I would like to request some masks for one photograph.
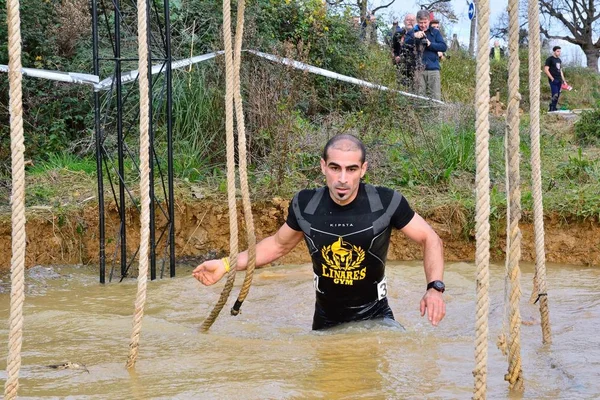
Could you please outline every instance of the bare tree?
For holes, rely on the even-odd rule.
[[[587,62],[587,68],[598,71],[598,62],[600,55],[600,39],[599,35],[600,27],[600,10],[598,6],[597,0],[540,0],[539,2],[541,15],[545,18],[540,31],[549,39],[561,39],[576,45],[580,47],[586,56]],[[550,33],[551,27],[553,21],[558,21],[567,30],[568,34],[564,35],[556,35]]]
[[[368,13],[375,14],[376,11],[386,8],[392,5],[396,0],[390,0],[382,5],[369,9],[369,4],[368,0],[326,0],[326,4],[332,6],[344,6],[354,8],[358,10],[360,17],[361,23],[365,21]]]
[[[444,18],[449,22],[455,22],[459,20],[455,13],[452,5],[450,0],[434,0],[432,1],[420,1],[419,6],[423,9],[433,12],[440,15]]]
[[[499,39],[507,40],[509,33],[509,20],[508,11],[504,10],[500,15],[491,29],[491,37]],[[521,22],[519,26],[519,47],[528,47],[528,30],[526,29],[527,23],[527,3],[523,1],[520,13],[520,17],[519,19]]]

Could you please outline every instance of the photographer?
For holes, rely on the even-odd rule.
[[[417,14],[417,25],[406,35],[405,42],[408,46],[413,46],[416,57],[415,85],[417,94],[430,97],[434,99],[441,100],[441,89],[440,66],[438,52],[446,52],[447,46],[439,30],[430,28],[430,16],[428,10],[420,10]]]

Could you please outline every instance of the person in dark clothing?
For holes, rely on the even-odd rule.
[[[430,28],[429,12],[426,10],[420,10],[417,14],[417,24],[412,31],[407,33],[405,43],[414,47],[417,62],[415,76],[415,83],[417,94],[441,100],[441,87],[440,66],[438,52],[446,52],[447,46],[439,30]]]
[[[561,52],[561,46],[554,46],[552,50],[553,54],[545,60],[544,73],[548,76],[551,92],[551,101],[549,107],[549,112],[557,111],[557,106],[561,91],[561,87],[563,83],[567,83],[563,73],[562,62],[560,58]]]
[[[353,321],[374,320],[393,320],[394,316],[387,300],[388,289],[385,274],[386,259],[392,229],[399,229],[408,237],[423,246],[425,275],[427,284],[425,293],[420,303],[421,316],[427,314],[429,321],[436,327],[443,318],[445,313],[443,274],[444,267],[442,242],[436,233],[418,214],[413,211],[405,198],[395,190],[363,184],[361,180],[367,170],[366,151],[361,141],[352,135],[343,134],[332,137],[325,146],[320,164],[327,185],[318,189],[299,191],[290,203],[287,220],[275,234],[262,240],[256,247],[256,266],[263,266],[288,253],[304,238],[312,259],[316,300],[312,327],[316,330],[327,328]],[[225,259],[202,262],[193,272],[193,276],[205,285],[211,285],[220,280],[229,269],[229,260]],[[247,250],[238,256],[237,270],[245,270],[248,258]]]
[[[412,30],[416,21],[414,14],[406,14],[404,21],[404,27],[397,29],[392,39],[392,53],[393,61],[397,69],[398,81],[399,85],[412,90],[414,79],[414,71],[416,67],[416,59],[413,47],[405,42],[407,32]]]
[[[394,19],[392,25],[392,26],[389,31],[386,35],[385,38],[385,42],[388,46],[393,47],[393,38],[396,32],[397,32],[401,29],[398,24],[398,20]]]
[[[440,21],[436,19],[430,21],[430,28],[439,30],[441,34],[440,23]],[[440,61],[442,61],[446,59],[447,57],[445,53],[443,52],[438,52],[438,57]]]

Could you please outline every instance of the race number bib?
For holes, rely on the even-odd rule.
[[[387,277],[384,277],[381,282],[377,283],[378,300],[380,300],[384,299],[387,295]]]

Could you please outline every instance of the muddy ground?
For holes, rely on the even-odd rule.
[[[94,264],[98,262],[98,213],[96,205],[81,209],[58,211],[50,207],[28,208],[26,266],[62,264]],[[178,201],[176,205],[176,222],[175,229],[176,257],[189,263],[210,256],[225,254],[229,248],[228,208],[225,202],[206,200]],[[600,225],[594,221],[570,221],[564,218],[548,216],[545,221],[546,260],[553,263],[600,266]],[[456,218],[456,210],[439,209],[430,213],[426,218],[444,241],[446,261],[473,261],[475,248],[474,233],[471,228],[465,227],[464,218]],[[274,232],[286,219],[288,202],[277,198],[253,204],[254,221],[257,238],[262,238]],[[410,260],[421,259],[421,249],[408,241],[400,232],[394,232],[389,254],[389,260]],[[9,215],[0,219],[0,273],[10,270],[11,248],[11,225]],[[112,259],[118,240],[118,215],[115,206],[109,206],[106,224],[106,249],[107,261]],[[521,225],[522,237],[522,261],[534,261],[535,256],[533,226],[531,221],[524,220]],[[504,258],[505,240],[504,225],[492,224],[491,259],[498,261]],[[127,234],[129,252],[135,251],[139,241],[139,220],[136,213],[129,213]],[[280,261],[284,263],[297,263],[310,261],[303,243]],[[245,248],[245,240],[243,216],[239,215],[240,248]],[[157,224],[159,228],[165,225],[164,219],[158,218]]]

